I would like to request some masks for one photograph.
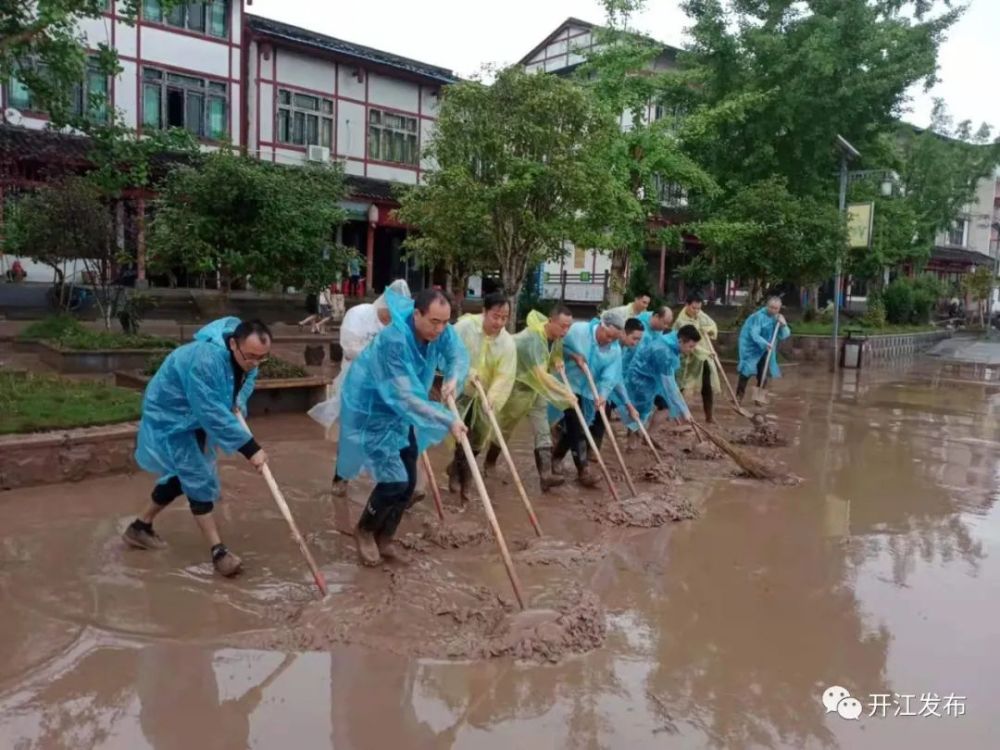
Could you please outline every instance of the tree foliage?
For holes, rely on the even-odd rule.
[[[836,205],[808,197],[797,197],[791,193],[782,177],[773,177],[750,185],[736,192],[712,217],[692,227],[708,250],[693,262],[697,265],[708,264],[728,277],[740,279],[750,283],[752,304],[769,287],[786,280],[805,285],[831,276],[835,260],[846,243],[845,225]]]
[[[176,166],[164,181],[152,227],[149,258],[152,267],[160,269],[182,266],[193,272],[219,273],[222,289],[228,292],[234,279],[250,276],[258,290],[281,284],[314,290],[333,281],[335,270],[346,262],[346,249],[333,246],[333,231],[345,216],[337,203],[344,193],[343,179],[338,167],[293,167],[268,164],[224,149],[204,157],[198,164]]]
[[[448,256],[468,270],[498,270],[505,291],[515,302],[530,269],[547,259],[561,257],[567,240],[589,247],[608,248],[614,243],[603,219],[608,205],[620,202],[620,183],[608,172],[606,154],[618,135],[618,121],[595,101],[591,92],[570,81],[553,76],[529,74],[517,66],[498,71],[491,86],[478,79],[449,86],[443,94],[435,135],[425,154],[437,165],[427,176],[427,184],[403,195],[399,217],[419,230],[419,240],[408,240],[407,245],[424,262]]]

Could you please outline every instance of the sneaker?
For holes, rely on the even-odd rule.
[[[355,539],[360,559],[363,565],[371,567],[379,565],[381,561],[381,556],[379,547],[376,542],[373,532],[357,527],[355,531]]]
[[[123,540],[130,546],[138,549],[155,550],[162,549],[167,546],[166,542],[154,531],[151,524],[144,524],[138,520],[129,525],[123,534]]]
[[[217,545],[212,552],[212,561],[216,572],[226,577],[231,577],[240,572],[242,565],[242,561],[238,556],[231,552],[223,545]]]
[[[332,494],[334,497],[343,498],[348,496],[348,482],[345,480],[340,480],[335,478],[332,482]]]

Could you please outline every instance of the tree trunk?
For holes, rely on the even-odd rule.
[[[507,330],[512,334],[516,332],[518,324],[518,310],[519,300],[526,274],[523,270],[519,272],[516,267],[509,267],[507,268],[501,268],[501,281],[508,298],[510,306],[510,314],[507,325]]]
[[[454,304],[453,317],[457,318],[463,314],[465,296],[468,285],[469,274],[465,273],[450,273],[449,277],[451,281],[451,292]]]
[[[610,283],[607,298],[608,307],[616,307],[624,304],[624,295],[627,284],[626,275],[629,253],[629,249],[615,249],[611,255],[611,260]]]

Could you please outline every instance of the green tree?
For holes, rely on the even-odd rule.
[[[335,269],[343,266],[348,251],[332,242],[333,231],[345,216],[337,201],[344,195],[343,175],[337,167],[294,167],[269,164],[225,149],[208,155],[195,164],[175,166],[163,183],[151,232],[150,264],[159,270],[181,265],[190,271],[219,274],[222,292],[229,292],[233,280],[251,275],[255,288],[264,289],[280,284],[315,290],[333,280]]]
[[[65,284],[64,265],[69,261],[82,261],[107,325],[111,315],[107,282],[114,259],[109,214],[98,190],[84,178],[70,177],[44,186],[16,203],[5,227],[8,252],[30,257],[53,268],[57,278],[58,299],[61,308],[69,303],[70,296]]]
[[[981,325],[984,325],[986,304],[989,300],[996,282],[995,272],[988,266],[979,266],[971,273],[964,276],[962,280],[962,290],[976,305]]]
[[[637,33],[631,24],[632,15],[644,6],[643,0],[603,0],[607,25],[594,31],[595,45],[586,62],[579,70],[578,79],[593,90],[598,100],[613,117],[620,118],[622,126],[606,155],[609,162],[608,170],[620,183],[616,201],[605,203],[602,219],[612,234],[610,306],[621,304],[625,271],[631,258],[636,269],[645,262],[643,252],[651,238],[650,219],[662,216],[671,203],[670,196],[688,195],[693,192],[713,194],[717,187],[709,175],[685,153],[676,134],[677,123],[676,108],[668,109],[660,104],[662,91],[674,89],[673,74],[658,68],[657,62],[666,48],[648,37]]]
[[[789,190],[783,178],[775,177],[744,187],[721,205],[714,217],[691,226],[708,250],[693,262],[696,267],[710,266],[727,277],[740,279],[751,284],[747,305],[754,305],[770,287],[784,281],[807,285],[832,276],[834,260],[846,243],[846,228],[836,205],[810,198],[795,197]]]
[[[420,241],[409,246],[427,258],[446,257],[458,248],[464,267],[498,272],[513,309],[529,271],[547,259],[561,257],[567,241],[604,250],[615,245],[604,218],[609,206],[621,202],[621,183],[608,171],[606,154],[618,135],[618,121],[594,100],[593,94],[576,83],[553,76],[528,74],[517,66],[498,71],[491,86],[478,79],[449,86],[443,93],[435,136],[425,152],[437,166],[428,176],[426,185],[403,195],[400,218],[418,228]]]

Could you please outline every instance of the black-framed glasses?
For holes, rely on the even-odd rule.
[[[238,340],[236,343],[236,348],[244,359],[250,363],[261,364],[269,359],[270,354],[258,355],[248,354],[243,352]]]

